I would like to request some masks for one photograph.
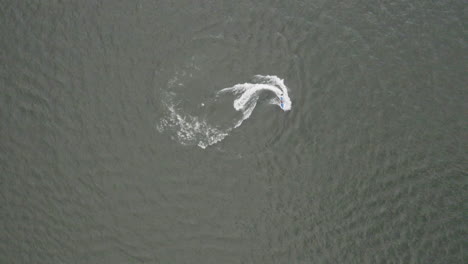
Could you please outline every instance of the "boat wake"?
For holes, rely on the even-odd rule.
[[[244,120],[250,117],[258,102],[264,99],[270,104],[279,106],[283,111],[287,111],[291,110],[291,101],[288,94],[288,89],[284,84],[284,80],[272,75],[255,75],[251,83],[237,84],[231,87],[226,88],[219,90],[213,98],[204,102],[200,103],[198,109],[191,114],[186,111],[176,103],[176,94],[172,92],[165,93],[163,100],[167,113],[158,123],[157,128],[160,132],[170,132],[171,138],[184,145],[197,145],[204,149],[209,146],[221,141],[234,129],[240,127]]]

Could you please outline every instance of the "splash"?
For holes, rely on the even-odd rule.
[[[168,115],[162,118],[157,127],[160,132],[167,131],[171,132],[173,139],[184,145],[197,145],[204,149],[209,146],[221,141],[234,129],[239,127],[243,122],[250,117],[258,102],[259,102],[260,96],[264,95],[269,98],[268,103],[279,106],[282,111],[290,111],[292,105],[288,93],[288,89],[285,85],[283,79],[273,75],[255,75],[252,83],[237,84],[231,87],[222,89],[216,93],[215,98],[199,104],[202,112],[197,115],[189,114],[175,103],[175,93],[167,93],[164,101],[167,109]],[[232,110],[236,113],[230,113],[231,110],[226,109],[226,103],[233,96]]]
[[[284,84],[284,80],[277,77],[268,75],[269,76],[256,75],[253,80],[259,83],[250,83],[238,84],[232,87],[222,89],[217,94],[232,93],[238,96],[234,101],[233,106],[236,111],[242,112],[242,119],[238,121],[234,127],[235,128],[241,125],[243,121],[249,118],[255,108],[261,92],[264,91],[271,91],[277,96],[270,100],[270,104],[274,104],[280,106],[283,111],[287,111],[291,110],[291,101],[288,95],[287,87]]]
[[[157,127],[158,131],[162,132],[169,128],[175,132],[175,135],[172,135],[172,139],[177,141],[184,145],[195,145],[195,144],[204,149],[208,146],[216,143],[222,140],[228,135],[228,131],[224,131],[212,126],[205,121],[198,117],[186,114],[182,114],[172,105],[167,107],[169,115],[161,120]]]

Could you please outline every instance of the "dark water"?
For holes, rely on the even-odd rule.
[[[466,263],[467,124],[466,1],[389,0],[373,1],[278,1],[188,1],[5,1],[0,1],[0,220],[0,263],[414,263]],[[222,88],[249,81],[254,74],[275,75],[285,79],[293,105],[289,113],[260,101],[249,119],[220,142],[204,149],[177,141],[177,130],[160,132],[156,127],[168,114],[163,94],[175,93],[179,104],[190,107]]]

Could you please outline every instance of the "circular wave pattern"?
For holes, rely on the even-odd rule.
[[[199,104],[202,112],[198,114],[189,113],[185,111],[175,103],[176,99],[176,94],[172,92],[165,95],[164,102],[168,114],[160,120],[157,127],[160,132],[168,131],[171,135],[171,138],[184,145],[196,145],[204,149],[209,146],[221,141],[234,129],[240,127],[244,120],[250,117],[258,102],[265,96],[268,103],[279,106],[283,111],[287,111],[291,110],[292,104],[288,93],[288,89],[285,85],[283,79],[273,75],[255,75],[252,83],[237,84],[231,87],[225,88],[217,92],[215,98]],[[232,110],[237,113],[229,113],[223,108],[228,100],[233,97]],[[216,120],[216,116],[224,121],[220,123]]]

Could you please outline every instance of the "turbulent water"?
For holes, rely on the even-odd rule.
[[[212,100],[200,103],[200,107],[204,109],[198,117],[194,115],[186,112],[175,103],[177,96],[174,92],[164,96],[162,103],[166,106],[167,116],[163,117],[158,125],[158,129],[161,133],[166,130],[173,134],[172,138],[185,145],[196,144],[203,149],[222,140],[235,128],[239,127],[245,120],[249,118],[254,110],[261,95],[266,93],[270,95],[267,103],[279,106],[283,111],[287,111],[291,110],[291,100],[288,95],[288,88],[284,85],[284,81],[276,76],[268,76],[256,75],[254,78],[255,83],[249,83],[237,84],[232,87],[225,88],[216,93],[216,97]],[[240,112],[240,116],[231,118],[231,115],[221,116],[224,120],[225,125],[216,125],[216,121],[211,119],[209,112],[220,112],[222,107],[219,110],[216,105],[223,100],[219,97],[224,97],[228,95],[234,95],[233,108]],[[173,81],[168,84],[169,92],[174,81]]]
[[[462,0],[366,0],[109,0],[105,1],[1,0],[0,13],[0,264],[150,264],[232,264],[386,264],[466,264],[468,146],[467,3]]]

